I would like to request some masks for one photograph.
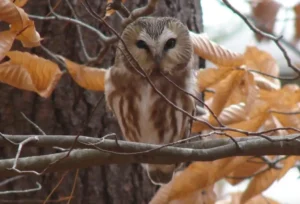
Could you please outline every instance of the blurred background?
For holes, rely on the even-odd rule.
[[[256,36],[249,28],[240,17],[235,14],[223,4],[221,0],[202,0],[204,31],[210,39],[232,51],[243,53],[248,45],[255,46],[267,52],[273,56],[279,64],[281,76],[292,76],[295,74],[292,69],[287,66],[286,60],[283,55],[274,42]],[[283,35],[283,45],[291,59],[292,63],[296,66],[300,66],[300,47],[299,43],[300,25],[300,0],[287,0],[283,1],[269,0],[230,0],[230,3],[243,14],[256,22],[256,25],[261,25],[261,29],[268,28],[270,32],[277,36]],[[296,204],[300,203],[300,193],[299,189],[300,185],[299,172],[298,168],[293,168],[280,180],[276,182],[268,189],[262,195],[272,198],[281,203],[288,204]],[[216,185],[216,194],[226,197],[231,192],[236,192],[245,190],[249,180],[243,182],[236,186],[232,186],[223,180]],[[206,67],[210,67],[215,66],[207,60]],[[296,79],[295,83],[300,83],[300,79]]]

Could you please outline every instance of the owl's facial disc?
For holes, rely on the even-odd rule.
[[[141,31],[139,36],[136,42],[136,46],[140,52],[140,54],[146,55],[147,57],[146,56],[147,61],[144,62],[145,71],[149,74],[153,73],[154,72],[169,72],[167,69],[171,66],[176,66],[175,64],[169,63],[173,61],[168,61],[166,60],[167,56],[172,54],[172,51],[176,48],[177,44],[177,35],[173,32],[167,28],[165,28],[161,34],[162,35],[156,36],[152,36],[144,30]],[[168,67],[162,65],[167,63],[168,62]]]

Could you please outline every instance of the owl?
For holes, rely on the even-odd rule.
[[[108,107],[112,110],[116,117],[124,137],[128,141],[156,144],[164,144],[173,142],[188,137],[190,133],[190,118],[185,114],[177,110],[168,103],[152,88],[144,76],[141,75],[134,67],[131,59],[122,42],[119,42],[114,64],[107,72],[105,78],[105,94]],[[181,91],[168,81],[163,75],[167,77],[181,88],[190,93],[195,93],[195,79],[193,71],[193,49],[189,34],[188,28],[178,20],[170,17],[142,17],[128,25],[123,31],[121,36],[128,50],[136,60],[157,89],[166,97],[180,108],[191,114],[193,113],[195,106],[195,102],[192,97]],[[178,168],[179,164],[166,165],[148,164],[141,164],[146,170],[149,177],[154,184],[164,184],[171,181],[174,171]]]

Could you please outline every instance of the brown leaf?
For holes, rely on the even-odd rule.
[[[226,67],[236,67],[240,66],[244,64],[244,58],[242,54],[232,52],[211,41],[206,37],[202,34],[198,34],[190,31],[190,37],[194,48],[194,52],[201,57],[210,61],[214,63],[215,64]]]
[[[170,182],[171,188],[168,195],[166,199],[169,201],[179,198],[184,197],[191,192],[197,191],[197,190],[205,188],[213,184],[231,172],[237,166],[245,162],[249,157],[235,157],[231,158],[220,159],[212,162],[195,162],[190,165],[178,176],[173,178],[174,179]]]
[[[170,204],[199,204],[203,203],[208,204],[214,204],[216,200],[216,195],[213,190],[213,185],[206,188],[197,190],[193,192],[188,193],[186,196],[172,200],[169,200],[169,194],[172,188],[171,184],[169,183],[170,184],[163,185],[154,196],[151,200],[149,204],[165,204],[163,203]],[[175,176],[179,176],[180,172],[177,172]]]
[[[296,4],[293,9],[295,13],[296,18],[295,19],[295,31],[294,40],[296,40],[296,41],[300,39],[300,17],[299,19],[300,15],[300,4]]]
[[[281,4],[275,1],[271,0],[258,0],[260,1],[255,0],[257,1],[252,1],[251,8],[252,6],[252,17],[253,15],[255,25],[261,30],[268,33],[273,33],[274,26],[276,19],[277,12],[278,12],[281,6]],[[255,33],[255,36],[258,41],[260,41],[264,39],[262,35]]]
[[[107,72],[107,70],[93,67],[86,67],[88,66],[78,64],[69,60],[65,58],[61,57],[65,62],[68,70],[73,79],[77,84],[86,89],[97,91],[104,91],[105,81],[105,75]]]
[[[228,175],[227,174],[228,178],[225,179],[232,185],[234,185],[238,184],[246,179],[250,177],[255,173],[261,169],[268,166],[264,163],[263,162],[261,159],[257,158],[252,158],[250,159],[244,163],[236,167],[236,169]]]
[[[255,70],[277,77],[279,76],[279,67],[277,64],[276,60],[268,53],[257,48],[253,46],[248,46],[244,54],[244,56],[246,63],[246,67],[249,69]],[[277,80],[276,79],[269,77],[265,77],[268,79],[273,82]]]
[[[252,73],[257,86],[262,89],[271,91],[272,90],[279,90],[281,86],[281,84],[280,80],[275,79],[271,81],[271,80],[268,79],[260,74],[256,73]]]
[[[269,115],[269,113],[265,110],[260,114],[253,117],[248,120],[243,121],[236,123],[228,125],[228,127],[235,129],[245,130],[246,131],[253,132],[258,130],[263,124],[265,122]],[[245,135],[239,132],[231,131],[226,131],[226,133],[233,137],[240,137],[245,136]]]
[[[234,123],[240,122],[241,121],[246,120],[245,104],[244,103],[240,103],[238,104],[234,104],[227,107],[222,111],[218,118],[224,125],[228,125]]]
[[[24,13],[23,9],[18,9],[18,8],[14,3],[9,0],[1,0],[0,3],[0,20],[4,21],[10,24],[11,24],[15,25],[13,26],[19,28],[19,30],[23,28],[23,23],[21,15],[25,15],[25,11]]]
[[[110,10],[106,10],[105,17],[111,16],[114,12],[115,14],[115,10],[113,9],[108,9]],[[113,2],[113,0],[107,0],[107,4],[109,4]],[[127,0],[122,0],[122,3],[125,3],[126,1]]]
[[[299,160],[299,155],[298,157],[296,156],[290,156],[281,163],[283,163],[283,167],[280,171],[278,178],[279,181],[288,171],[289,170],[293,167],[294,167],[295,163]]]
[[[253,77],[252,73],[246,72],[244,78],[246,90],[246,105],[245,109],[246,113],[249,113],[251,109],[252,108],[255,101],[259,92],[259,90],[256,86],[255,80],[254,79],[254,75]]]
[[[216,84],[217,83],[226,77],[234,69],[228,68],[217,68],[219,69],[211,68],[207,68],[205,69],[200,69],[197,73],[197,78],[199,90],[201,92],[212,85]]]
[[[62,74],[58,66],[54,63],[50,61],[28,53],[16,51],[7,52],[7,55],[11,60],[0,65],[0,81],[8,84],[17,88],[35,92],[44,97],[48,97],[52,92],[60,78]]]
[[[23,7],[28,1],[29,0],[11,0],[15,5],[19,7]]]
[[[278,178],[280,171],[275,169],[271,169],[266,171],[265,171],[255,176],[250,182],[247,188],[243,194],[242,195],[241,199],[241,203],[245,203],[246,201],[259,194],[265,190],[270,186],[271,186],[274,181]]]
[[[0,61],[5,57],[6,53],[6,52],[10,50],[14,40],[16,36],[16,34],[11,32],[12,31],[4,31],[0,32]]]
[[[34,22],[30,20],[29,20],[28,16],[24,11],[23,9],[18,7],[13,3],[9,0],[2,0],[4,1],[0,1],[0,20],[2,20],[12,25],[11,26],[10,31],[17,34],[17,39],[21,41],[24,47],[30,47],[39,46],[40,37],[38,33],[35,29]]]
[[[36,31],[34,21],[29,20],[27,23],[27,27],[19,34],[17,35],[17,39],[21,41],[23,46],[26,47],[30,48],[33,47],[40,46],[40,41],[41,39],[39,33]]]
[[[233,70],[230,75],[228,75],[225,79],[220,82],[217,89],[216,90],[211,107],[210,107],[213,112],[218,116],[221,112],[225,105],[227,101],[231,95],[234,89],[234,87],[238,86],[242,79],[242,76],[246,73],[242,70]],[[210,121],[212,121],[214,120],[212,116],[210,117]]]

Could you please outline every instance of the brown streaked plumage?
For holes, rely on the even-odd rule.
[[[118,46],[123,52],[117,49],[114,65],[108,70],[105,80],[105,92],[107,102],[109,107],[115,114],[125,139],[131,141],[158,144],[164,144],[176,141],[185,138],[189,135],[190,125],[190,121],[189,117],[177,110],[165,101],[133,67],[130,63],[130,58],[126,52],[121,41]],[[137,61],[141,67],[147,74],[157,89],[161,92],[171,101],[181,108],[191,114],[195,107],[195,102],[193,98],[179,90],[162,76],[161,72],[183,89],[191,93],[195,93],[195,81],[193,71],[193,51],[188,30],[179,20],[168,17],[154,18],[156,17],[143,17],[128,25],[123,31],[122,36],[127,48]],[[178,164],[166,165],[142,164],[147,171],[148,175],[152,182],[157,184],[166,183],[170,181]]]

